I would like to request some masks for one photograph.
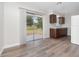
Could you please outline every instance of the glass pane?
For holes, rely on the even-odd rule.
[[[33,35],[33,21],[32,16],[28,15],[27,18],[27,35]]]
[[[37,17],[37,19],[34,19],[34,37],[35,39],[39,39],[42,38],[43,34],[43,29],[42,22],[42,18],[41,17]]]
[[[27,24],[26,23],[27,27],[26,26],[27,30],[26,28],[27,36],[27,41],[33,40],[33,20],[31,15],[27,15],[27,22],[26,20]]]

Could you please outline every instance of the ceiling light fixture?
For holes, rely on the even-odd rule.
[[[63,3],[61,2],[57,2],[56,6],[57,5],[61,5]]]

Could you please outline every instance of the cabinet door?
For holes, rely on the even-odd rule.
[[[65,24],[65,18],[63,17],[59,17],[59,24]]]
[[[55,36],[55,30],[54,29],[50,29],[50,38],[56,37]]]
[[[50,14],[50,23],[56,23],[56,15],[52,14],[51,16]]]
[[[61,36],[66,36],[67,34],[67,28],[62,28],[61,30],[60,28]]]

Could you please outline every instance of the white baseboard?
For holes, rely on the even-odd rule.
[[[66,34],[69,36],[71,36],[71,34]]]
[[[0,57],[1,55],[5,49],[13,47],[23,45],[19,43],[16,44],[10,45],[8,45],[3,47],[0,52]],[[25,43],[24,42],[24,44],[25,44]]]
[[[16,43],[16,44],[4,46],[3,49],[5,49],[17,46],[22,45],[20,43]]]
[[[16,44],[4,46],[3,49],[11,48],[14,47],[19,46],[27,43],[16,43]]]
[[[1,55],[4,50],[5,49],[17,46],[22,45],[20,43],[16,43],[18,44],[8,45],[3,47],[0,52],[0,57]]]
[[[79,42],[75,42],[71,41],[71,43],[78,45],[79,45]]]
[[[4,49],[3,47],[0,52],[0,57]]]

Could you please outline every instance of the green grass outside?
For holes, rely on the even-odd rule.
[[[34,34],[41,35],[43,34],[43,30],[41,28],[37,28],[34,26],[28,26],[26,30],[27,31],[27,35],[32,35],[34,31]]]

